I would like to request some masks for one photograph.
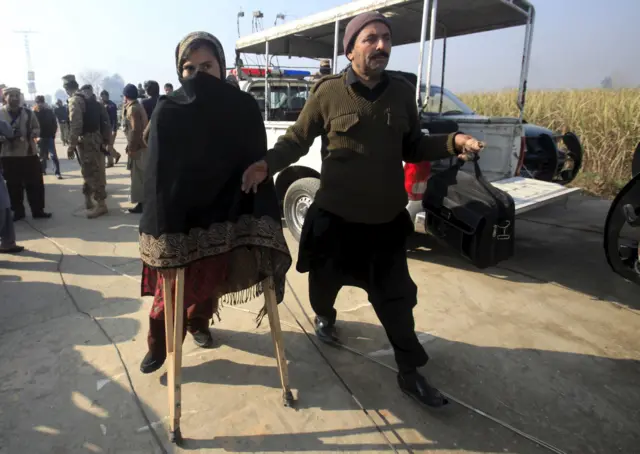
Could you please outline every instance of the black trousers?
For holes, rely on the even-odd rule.
[[[307,260],[305,265],[299,262],[298,267],[309,271],[309,297],[314,312],[332,321],[336,320],[335,301],[342,286],[353,286],[365,290],[393,348],[396,362],[401,372],[411,372],[427,363],[429,357],[416,336],[413,309],[417,303],[417,288],[409,273],[406,251],[406,241],[409,232],[413,230],[408,213],[403,211],[395,220],[383,225],[372,225],[348,223],[334,215],[312,205],[305,219],[306,232],[301,235],[300,253]]]
[[[45,203],[45,191],[40,160],[37,154],[25,157],[1,157],[3,170],[11,203],[11,208],[16,216],[24,216],[25,212],[24,203],[24,193],[26,192],[28,201],[32,214],[40,213],[44,211]]]

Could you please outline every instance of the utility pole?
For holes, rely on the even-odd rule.
[[[35,77],[35,73],[33,69],[30,51],[29,36],[31,34],[37,33],[37,32],[26,30],[20,31],[14,31],[14,33],[20,34],[24,35],[24,40],[25,52],[27,68],[27,89],[32,101],[36,93]]]

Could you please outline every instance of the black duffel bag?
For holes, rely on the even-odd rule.
[[[426,216],[426,227],[428,232],[458,251],[479,268],[487,268],[513,256],[515,235],[515,205],[512,197],[507,193],[491,185],[483,176],[476,158],[473,162],[475,175],[460,170],[464,162],[460,161],[448,169],[431,176],[428,181],[422,203]]]

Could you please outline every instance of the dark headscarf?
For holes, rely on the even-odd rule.
[[[197,260],[224,255],[229,266],[227,279],[219,285],[223,303],[240,304],[262,294],[264,280],[273,276],[278,303],[283,299],[286,273],[292,262],[282,229],[279,206],[272,178],[258,186],[257,193],[245,194],[241,189],[242,174],[249,165],[265,157],[267,148],[265,127],[257,104],[252,96],[211,75],[197,71],[195,75],[182,80],[182,87],[168,96],[161,96],[151,120],[148,144],[148,161],[145,173],[145,207],[140,224],[140,253],[145,266],[160,269],[185,267]],[[204,39],[202,33],[190,35],[177,46],[176,65],[179,73],[184,54],[197,39]],[[221,46],[217,51],[221,65],[224,69],[224,57]],[[207,42],[219,42],[208,34]]]
[[[175,52],[176,66],[178,77],[181,82],[183,81],[182,74],[183,66],[190,51],[201,46],[205,46],[208,47],[219,62],[221,76],[224,77],[226,68],[226,62],[223,48],[219,40],[214,36],[206,32],[192,32],[182,39],[180,43],[177,46]]]

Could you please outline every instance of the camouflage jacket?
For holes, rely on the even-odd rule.
[[[86,101],[84,95],[77,93],[70,97],[68,101],[69,109],[69,136],[68,138],[69,146],[73,147],[77,146],[79,139],[82,135],[83,129],[83,119],[86,109]]]

